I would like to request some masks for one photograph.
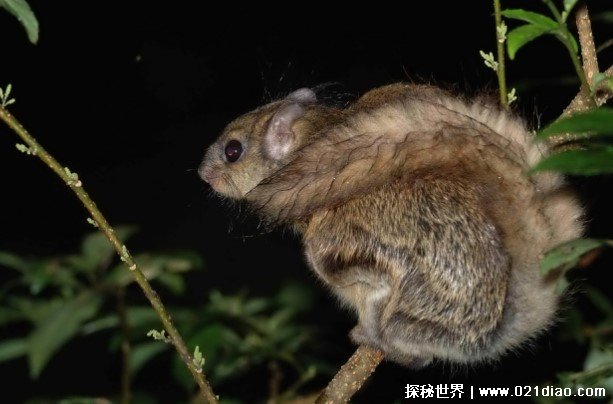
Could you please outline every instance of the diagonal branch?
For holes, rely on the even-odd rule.
[[[350,359],[345,363],[316,400],[315,404],[332,404],[345,403],[361,388],[363,384],[374,371],[383,359],[383,352],[373,348],[362,345],[360,345]]]
[[[65,182],[76,195],[90,214],[95,223],[108,239],[119,256],[132,273],[136,282],[141,288],[162,322],[173,344],[199,386],[203,398],[209,403],[217,403],[218,400],[204,376],[201,369],[197,368],[190,355],[182,338],[172,323],[171,317],[165,308],[162,302],[137,264],[129,251],[118,238],[114,231],[88,194],[83,188],[82,183],[74,173],[64,167],[35,140],[10,112],[0,105],[0,120],[4,121],[28,146],[30,154],[36,155]]]

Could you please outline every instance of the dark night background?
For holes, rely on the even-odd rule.
[[[341,365],[353,349],[346,336],[353,323],[304,265],[298,240],[280,231],[262,235],[253,221],[215,199],[195,171],[206,147],[231,119],[272,98],[281,96],[296,88],[330,82],[343,99],[354,97],[375,86],[401,80],[436,83],[468,94],[496,89],[495,74],[483,65],[478,50],[494,51],[495,41],[491,2],[407,2],[403,8],[379,5],[353,6],[335,11],[308,3],[290,3],[268,8],[215,4],[215,10],[202,9],[199,2],[50,2],[30,0],[41,26],[39,45],[31,45],[17,20],[4,11],[0,12],[0,86],[11,82],[16,103],[10,109],[58,160],[78,173],[92,197],[113,224],[133,223],[142,228],[131,249],[192,249],[203,255],[207,268],[193,277],[189,293],[176,304],[201,304],[212,288],[231,293],[246,289],[260,295],[270,294],[291,280],[310,285],[318,297],[312,320],[323,329],[331,363]],[[45,255],[73,251],[90,227],[85,221],[86,214],[73,194],[42,163],[15,151],[16,136],[0,124],[0,249],[27,255]],[[585,352],[559,342],[549,335],[540,338],[533,348],[506,357],[496,364],[460,369],[440,366],[418,373],[383,363],[359,397],[365,402],[386,402],[401,399],[405,383],[462,383],[482,386],[531,385],[555,379],[555,371],[580,369]],[[35,394],[108,394],[118,391],[118,360],[105,352],[91,353],[85,340],[67,355],[57,354],[37,382],[29,382],[25,360],[0,364],[2,397],[13,403]],[[554,119],[578,91],[571,63],[563,46],[552,38],[541,39],[519,52],[516,60],[507,64],[509,81],[519,92],[516,110],[534,125]],[[573,180],[589,210],[591,237],[612,236],[610,177]],[[580,278],[606,287],[611,254],[604,254]],[[165,382],[154,371],[141,374],[135,381],[137,387],[164,396]],[[609,39],[612,25],[598,24],[594,26],[597,43]],[[611,47],[600,56],[601,68],[611,65],[613,52]],[[527,6],[529,2],[503,1],[503,7]],[[605,2],[591,2],[591,11],[605,10]],[[84,371],[80,354],[94,355]],[[255,383],[240,386],[243,391],[259,391]],[[546,11],[540,2],[530,2],[532,9]],[[144,301],[137,289],[132,289],[134,301]]]

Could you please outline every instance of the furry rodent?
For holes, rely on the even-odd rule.
[[[246,200],[267,224],[290,225],[301,234],[309,266],[355,314],[359,324],[349,333],[354,342],[382,349],[388,359],[408,366],[421,367],[436,358],[453,362],[470,363],[493,359],[531,339],[553,322],[557,305],[554,281],[542,278],[537,265],[545,252],[556,245],[582,235],[582,209],[559,175],[551,172],[527,176],[525,172],[548,152],[545,144],[536,143],[520,119],[483,100],[468,102],[437,87],[399,83],[373,89],[345,109],[321,106],[312,90],[302,89],[235,119],[207,151],[198,173],[217,193],[229,198]]]

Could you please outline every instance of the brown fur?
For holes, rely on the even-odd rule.
[[[248,201],[267,223],[292,224],[302,235],[309,265],[358,316],[358,325],[350,334],[355,342],[380,347],[391,360],[418,367],[436,358],[465,363],[492,359],[516,347],[550,325],[558,303],[553,284],[540,277],[537,264],[547,249],[581,235],[581,209],[559,175],[545,172],[528,178],[524,172],[546,154],[545,146],[534,143],[522,121],[492,105],[467,102],[435,87],[396,84],[371,90],[344,111],[319,106],[303,93],[265,106],[234,121],[209,150],[199,172],[222,195]],[[272,162],[264,149],[274,134],[271,126],[288,105],[303,114],[291,120],[289,152]],[[247,146],[243,157],[233,164],[223,160],[223,148],[229,139],[237,139]]]

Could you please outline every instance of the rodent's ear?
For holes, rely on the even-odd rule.
[[[291,127],[295,121],[304,115],[305,111],[304,106],[315,103],[317,100],[315,93],[310,89],[306,88],[301,88],[289,94],[285,99],[282,105],[271,119],[264,138],[264,150],[267,156],[274,160],[279,160],[285,158],[291,150],[296,140],[296,137]]]
[[[296,140],[296,136],[291,127],[295,121],[304,115],[305,111],[304,107],[298,103],[294,102],[289,104],[284,105],[275,113],[271,119],[264,138],[264,150],[266,155],[273,160],[280,160],[286,157],[291,150]]]
[[[301,88],[294,91],[287,96],[285,100],[297,102],[301,104],[309,104],[316,103],[317,99],[316,95],[314,91],[308,88]]]
[[[267,156],[274,160],[280,160],[287,156],[295,142],[296,137],[292,129],[292,126],[295,120],[303,116],[305,112],[304,108],[299,103],[292,103],[283,106],[275,113],[271,119],[264,138],[264,150]]]

